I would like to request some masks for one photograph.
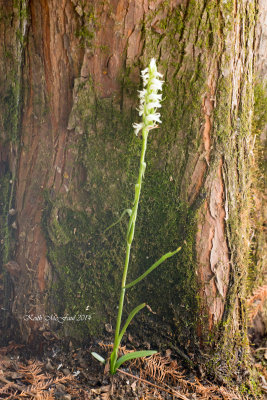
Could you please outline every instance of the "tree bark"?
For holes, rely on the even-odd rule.
[[[145,315],[148,322],[161,325],[161,331],[173,336],[185,353],[196,353],[196,348],[215,353],[210,365],[214,371],[219,360],[221,366],[216,373],[227,376],[227,361],[237,366],[247,353],[245,301],[248,285],[250,263],[252,192],[253,178],[252,174],[254,137],[252,129],[255,28],[257,9],[257,0],[244,0],[209,2],[202,0],[115,0],[107,2],[74,0],[18,0],[14,2],[1,0],[1,131],[0,154],[1,204],[1,248],[3,291],[2,296],[2,328],[6,329],[16,323],[23,338],[29,341],[45,330],[59,330],[58,323],[36,318],[52,314],[65,315],[84,314],[88,309],[91,320],[81,324],[65,323],[61,329],[64,335],[81,338],[101,332],[105,323],[114,322],[123,262],[125,223],[118,224],[113,230],[105,231],[133,201],[133,186],[136,176],[140,140],[133,135],[131,124],[137,120],[137,89],[141,87],[139,75],[152,56],[156,58],[165,81],[162,126],[150,136],[148,162],[132,260],[131,277],[135,278],[166,252],[183,245],[179,256],[170,260],[136,290],[128,291],[129,308],[139,300],[148,302],[158,316]]]

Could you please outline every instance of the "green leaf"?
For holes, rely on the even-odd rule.
[[[147,269],[145,273],[144,273],[139,277],[135,280],[126,285],[125,288],[127,289],[135,285],[142,280],[150,273],[167,259],[171,257],[177,253],[181,250],[181,246],[174,251],[173,252],[169,252],[164,255],[156,262],[149,268]]]
[[[105,364],[105,359],[97,353],[93,352],[91,352],[92,356],[102,363]]]
[[[104,233],[119,223],[123,218],[126,213],[131,217],[132,211],[132,209],[125,209],[119,219],[108,227],[109,228],[107,228],[102,232]]]
[[[138,351],[126,354],[127,355],[124,355],[118,359],[115,365],[115,372],[123,363],[132,359],[140,358],[148,356],[150,356],[157,353],[157,351],[151,350],[147,350],[145,351]]]
[[[128,326],[133,318],[140,310],[146,306],[146,303],[143,303],[141,304],[132,310],[127,319],[121,331],[119,336],[118,343],[120,343],[125,332]]]

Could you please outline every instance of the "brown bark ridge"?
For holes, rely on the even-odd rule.
[[[267,248],[266,231],[266,223],[267,219],[266,202],[267,187],[266,182],[266,160],[267,154],[266,150],[267,144],[267,76],[267,61],[265,56],[267,48],[267,6],[266,2],[259,0],[259,10],[256,29],[256,40],[255,47],[256,51],[255,80],[254,96],[255,100],[255,106],[253,128],[257,135],[255,146],[255,162],[253,167],[257,166],[254,173],[258,178],[258,182],[253,186],[254,207],[255,245],[252,254],[256,265],[251,286],[251,295],[253,299],[253,293],[264,289],[267,282],[266,257]],[[266,300],[263,295],[262,303],[257,306],[264,305],[263,310],[256,315],[250,322],[253,327],[254,334],[265,337],[267,329],[267,313]],[[260,165],[260,170],[256,170],[259,163]]]
[[[231,2],[207,2],[203,0],[141,1],[115,0],[108,2],[73,0],[19,1],[14,5],[2,1],[3,16],[1,20],[1,58],[7,60],[10,52],[10,62],[1,63],[1,93],[8,94],[13,82],[17,82],[17,103],[12,105],[16,116],[13,140],[3,119],[12,113],[7,95],[3,112],[0,150],[1,174],[12,181],[6,195],[16,214],[11,221],[4,217],[8,211],[2,202],[1,224],[9,229],[9,239],[2,234],[2,257],[13,286],[13,296],[9,303],[9,310],[18,322],[24,338],[30,341],[39,330],[52,328],[37,321],[25,322],[22,316],[30,314],[37,315],[46,313],[49,290],[58,277],[65,281],[59,266],[67,263],[59,248],[69,249],[74,241],[81,269],[73,275],[88,278],[82,252],[89,254],[88,264],[91,268],[88,281],[81,283],[81,295],[92,308],[106,286],[103,282],[98,290],[89,279],[104,279],[93,268],[97,254],[90,252],[90,246],[97,241],[93,221],[103,221],[108,211],[116,215],[127,175],[131,177],[132,163],[126,159],[129,140],[127,135],[116,136],[119,118],[124,119],[126,132],[134,118],[140,70],[152,56],[156,57],[166,80],[165,92],[166,98],[161,137],[157,134],[151,141],[150,161],[152,182],[165,184],[166,192],[156,192],[147,176],[146,204],[155,204],[169,219],[165,229],[173,235],[171,243],[184,242],[184,249],[178,261],[173,261],[171,272],[154,276],[167,286],[168,311],[158,304],[158,315],[186,338],[186,311],[192,320],[189,332],[195,331],[204,342],[210,334],[220,333],[222,349],[241,333],[245,337],[245,322],[243,302],[245,297],[250,243],[251,180],[250,167],[253,142],[251,127],[253,108],[253,84],[256,1],[238,0]],[[149,245],[145,236],[143,245],[160,255],[162,246],[169,250],[166,235],[155,220],[154,226],[159,238]],[[80,232],[82,228],[70,224],[82,213],[91,226],[91,237],[86,241]],[[41,223],[47,205],[45,198],[49,198],[50,207],[42,230]],[[115,270],[107,270],[107,282],[112,277],[117,283]],[[76,215],[72,222],[63,217],[66,211]],[[111,315],[107,302],[101,315]],[[137,261],[145,264],[148,257],[143,254]],[[115,159],[116,152],[121,155],[121,163]],[[139,218],[147,224],[145,212]],[[100,317],[94,322],[100,330]],[[84,295],[86,284],[90,294]],[[148,283],[148,294],[153,291]],[[169,197],[163,197],[169,189]]]

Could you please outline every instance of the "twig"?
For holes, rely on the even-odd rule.
[[[170,391],[164,388],[150,382],[142,378],[136,376],[130,373],[124,371],[120,369],[117,369],[117,371],[123,374],[135,379],[152,386],[158,389],[168,393],[179,398],[183,400],[189,400],[188,397],[185,396],[175,391]]]

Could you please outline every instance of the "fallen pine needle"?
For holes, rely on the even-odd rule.
[[[29,396],[35,397],[36,395],[35,393],[29,392],[25,389],[26,388],[20,385],[18,385],[10,381],[9,381],[2,376],[0,374],[0,381],[1,381],[6,384],[7,384],[11,387],[13,387],[19,391],[25,393],[23,394],[27,394]]]
[[[165,392],[183,400],[189,400],[188,397],[185,396],[175,391],[171,391],[166,389],[162,387],[152,383],[142,378],[136,376],[130,373],[124,371],[120,369],[117,369],[117,371],[123,374],[140,381],[144,383],[154,387]]]

